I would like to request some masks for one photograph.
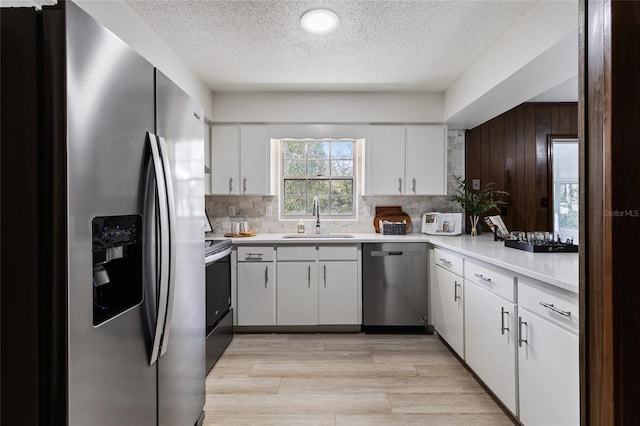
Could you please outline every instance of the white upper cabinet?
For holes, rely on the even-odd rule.
[[[365,187],[367,195],[386,194],[404,194],[405,160],[405,126],[370,126],[366,140],[366,162],[365,167],[366,173]]]
[[[406,194],[432,195],[439,194],[446,194],[447,153],[446,132],[446,126],[408,126],[406,136]]]
[[[396,125],[382,126],[374,125],[369,127],[366,141],[365,190],[367,195],[441,195],[446,194],[446,173],[447,169],[446,148],[446,125],[422,125],[406,126]]]
[[[260,195],[269,194],[270,190],[269,176],[270,152],[266,126],[220,126],[216,125],[211,127],[211,194],[247,194]]]

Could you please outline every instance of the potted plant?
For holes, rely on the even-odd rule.
[[[483,189],[476,191],[470,190],[467,185],[466,180],[456,175],[457,187],[449,197],[450,201],[460,205],[464,210],[470,214],[469,218],[471,227],[471,235],[475,237],[478,233],[478,223],[480,215],[495,209],[496,211],[499,205],[507,204],[500,197],[509,195],[507,192],[494,189],[495,182],[488,183]]]

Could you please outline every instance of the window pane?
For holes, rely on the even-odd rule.
[[[303,158],[303,160],[284,160],[283,175],[286,177],[303,177],[307,176],[306,171],[306,162]]]
[[[332,196],[331,214],[336,215],[354,215],[353,206],[353,200],[351,196]]]
[[[328,197],[329,191],[329,180],[310,180],[307,187],[308,189],[308,195],[311,199],[315,196],[319,196]]]
[[[353,160],[331,160],[331,176],[353,176]]]
[[[306,180],[296,180],[286,179],[284,182],[284,189],[285,197],[296,196],[305,196],[306,194],[305,190],[306,190]]]
[[[284,159],[304,159],[306,156],[306,142],[289,141],[283,142]]]
[[[331,180],[331,195],[346,195],[351,196],[353,192],[353,180]]]
[[[319,196],[320,212],[321,216],[329,214],[329,200],[328,196]],[[309,214],[311,215],[313,211],[313,198],[311,195],[308,199],[308,203],[307,206]]]
[[[308,177],[322,177],[329,176],[329,161],[325,160],[308,160]]]
[[[321,141],[316,142],[308,142],[308,158],[312,159],[328,159],[330,150],[329,149],[329,142]]]
[[[335,159],[353,159],[353,142],[349,141],[334,141],[331,145],[331,157]]]
[[[307,197],[285,197],[284,202],[284,215],[298,215],[302,216],[310,214],[311,210],[307,211],[306,208],[306,203]]]

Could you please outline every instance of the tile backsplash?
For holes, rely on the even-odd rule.
[[[252,229],[259,233],[281,233],[296,232],[298,218],[279,220],[279,196],[219,195],[206,195],[205,200],[205,207],[215,233],[224,233],[229,232],[230,222],[248,221]],[[404,212],[408,214],[414,224],[412,232],[420,232],[420,224],[422,213],[430,211],[442,211],[455,212],[462,211],[459,207],[451,204],[446,196],[366,196],[359,196],[358,203],[358,218],[347,220],[321,220],[323,232],[374,232],[373,221],[375,214],[375,207],[397,205],[402,206]],[[464,162],[465,156],[464,149],[465,143],[463,130],[448,130],[447,160],[448,192],[455,188],[455,176],[464,177],[465,166]],[[310,219],[305,219],[306,232],[312,232],[316,223]],[[235,206],[236,216],[229,217],[229,206]],[[270,206],[272,213],[272,217],[266,217],[265,213]]]

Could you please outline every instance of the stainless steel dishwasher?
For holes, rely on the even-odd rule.
[[[428,254],[426,243],[372,243],[363,245],[363,331],[427,331],[428,291]]]

